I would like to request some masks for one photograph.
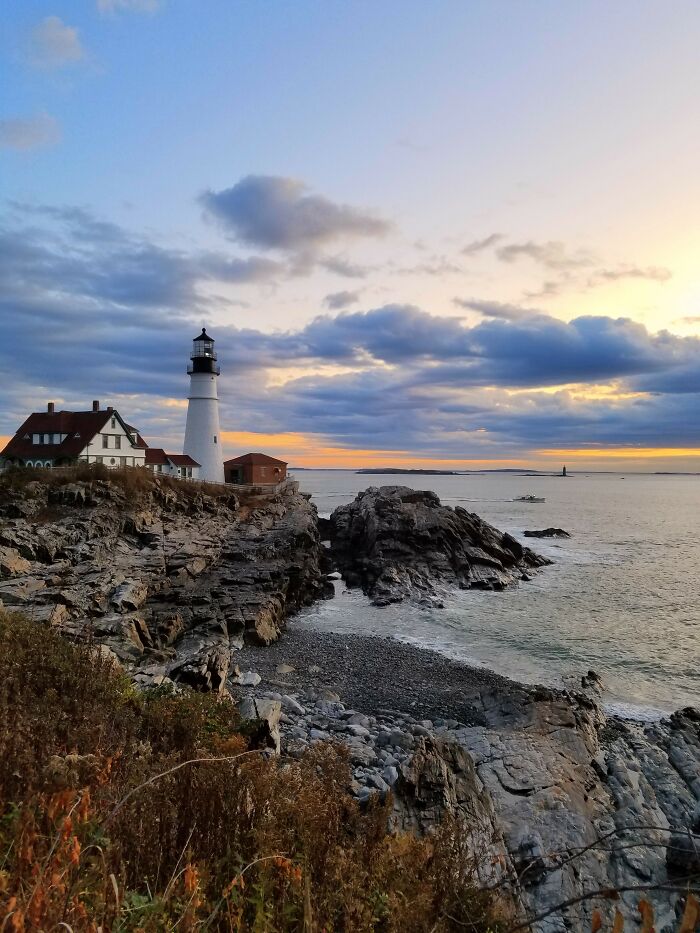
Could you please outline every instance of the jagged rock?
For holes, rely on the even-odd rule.
[[[16,549],[11,547],[0,547],[0,576],[9,577],[27,573],[31,569],[31,564],[26,558],[22,557]]]
[[[252,748],[270,748],[279,756],[281,739],[279,728],[281,713],[281,702],[264,698],[244,697],[237,706],[242,722],[250,737]]]
[[[331,517],[332,555],[348,586],[361,586],[378,606],[407,599],[434,606],[442,606],[440,596],[447,586],[466,588],[499,589],[522,578],[524,571],[551,563],[523,546],[508,534],[504,534],[459,506],[454,509],[442,505],[434,492],[414,490],[403,486],[385,486],[380,488],[372,487],[360,493],[352,503],[336,508]]]
[[[183,683],[197,690],[204,691],[224,692],[230,664],[230,651],[222,646],[204,651],[183,663],[178,663],[171,668],[169,675],[171,679],[177,683]]]
[[[542,530],[525,530],[523,533],[525,537],[545,538],[550,537],[567,538],[571,538],[571,534],[560,528],[550,527]]]
[[[148,586],[139,581],[138,582],[126,583],[120,585],[115,589],[110,598],[111,604],[119,611],[131,611],[139,609],[146,601],[148,594]]]

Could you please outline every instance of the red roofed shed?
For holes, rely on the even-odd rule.
[[[276,484],[286,479],[287,463],[262,453],[257,452],[243,455],[224,462],[225,481],[229,483],[260,485],[269,485]]]

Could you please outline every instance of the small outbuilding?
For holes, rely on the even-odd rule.
[[[258,485],[273,485],[281,482],[286,479],[287,463],[259,452],[253,452],[231,459],[224,462],[225,481],[228,483]]]
[[[166,453],[164,449],[158,448],[147,448],[146,453],[145,464],[146,468],[155,473],[168,475],[186,479],[199,479],[200,464],[188,455]]]

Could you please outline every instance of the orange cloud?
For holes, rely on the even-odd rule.
[[[406,450],[380,449],[358,449],[335,446],[329,446],[319,437],[295,432],[272,434],[252,432],[221,432],[227,453],[232,456],[252,451],[259,451],[285,459],[292,465],[307,467],[330,468],[384,467],[391,466],[425,468],[465,469],[470,468],[519,466],[523,461],[507,459],[498,460],[488,459],[450,459],[421,456]]]
[[[613,459],[654,459],[688,457],[700,457],[700,448],[593,448],[571,449],[543,449],[534,451],[535,455],[560,459],[564,458]]]

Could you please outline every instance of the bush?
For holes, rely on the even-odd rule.
[[[0,852],[0,893],[6,905],[0,919],[7,930],[75,930],[167,930],[344,931],[445,931],[465,927],[478,931],[497,928],[493,902],[471,884],[471,868],[456,827],[447,824],[430,841],[388,833],[386,805],[363,812],[346,792],[350,775],[345,755],[332,746],[318,746],[299,762],[267,760],[240,734],[234,705],[203,693],[135,692],[123,674],[91,646],[72,646],[48,629],[15,615],[0,612]]]

